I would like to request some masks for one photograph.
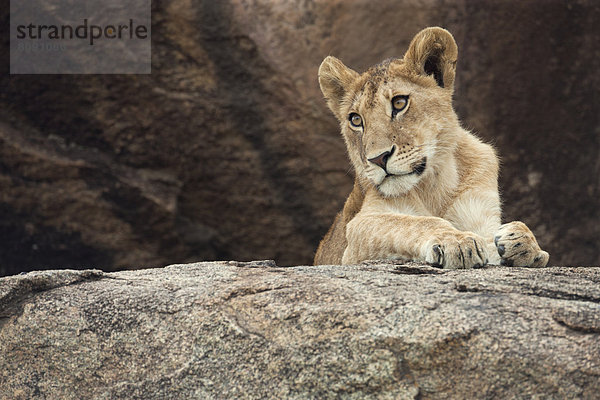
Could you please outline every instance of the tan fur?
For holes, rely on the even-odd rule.
[[[499,164],[494,149],[461,127],[451,104],[458,51],[452,35],[443,28],[426,28],[416,35],[403,59],[388,60],[359,75],[334,57],[327,57],[319,68],[319,84],[330,108],[340,122],[341,129],[356,176],[353,190],[329,231],[320,244],[314,260],[315,264],[349,264],[371,259],[404,258],[427,262],[447,268],[470,268],[488,263],[521,266],[546,266],[549,255],[540,249],[531,231],[521,221],[500,225],[501,210],[497,184]],[[394,111],[393,100],[401,97],[406,105],[402,110]],[[360,126],[353,126],[350,121],[355,113],[359,116]]]

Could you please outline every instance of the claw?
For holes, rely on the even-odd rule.
[[[497,248],[497,250],[500,256],[503,256],[505,253],[505,246],[503,245],[498,245]]]
[[[437,261],[436,264],[438,265],[442,265],[443,250],[442,249],[440,246],[441,245],[434,245],[433,248],[434,253],[437,257]]]
[[[513,265],[513,261],[512,259],[508,259],[502,258],[501,261],[501,265],[504,266],[512,267]]]
[[[473,238],[473,241],[477,254],[484,264],[487,264],[488,262],[488,260],[483,258],[483,257],[480,251],[479,246],[478,246],[476,241]]]

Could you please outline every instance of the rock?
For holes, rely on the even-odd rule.
[[[455,105],[465,125],[489,142],[495,143],[504,162],[501,180],[506,220],[521,219],[531,227],[555,264],[600,265],[599,189],[599,102],[592,100],[600,88],[598,51],[600,8],[591,0],[565,2],[484,0],[476,2],[450,0],[443,3],[385,0],[370,8],[357,1],[340,2],[176,1],[153,3],[153,62],[151,75],[0,75],[0,239],[0,276],[33,269],[101,267],[108,270],[202,260],[274,258],[280,265],[310,264],[318,243],[351,189],[352,178],[336,120],[327,109],[315,77],[322,58],[333,54],[360,71],[388,57],[401,56],[415,33],[427,25],[441,25],[453,32],[460,46]],[[0,31],[9,36],[9,6],[0,9]],[[0,52],[8,65],[8,50]]]
[[[214,262],[172,266],[160,269],[106,273],[95,270],[34,272],[0,279],[0,397],[14,399],[60,398],[114,399],[203,398],[369,398],[388,399],[422,398],[554,398],[593,399],[600,389],[600,268],[555,268],[539,269],[503,268],[451,271],[413,264],[372,262],[352,266],[278,267],[272,262]]]

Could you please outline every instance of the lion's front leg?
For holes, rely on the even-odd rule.
[[[501,259],[501,264],[509,266],[519,266],[542,267],[546,266],[549,260],[549,254],[540,248],[535,237],[528,227],[522,222],[518,221],[514,221],[509,223],[502,225],[494,237],[494,242]]]
[[[463,232],[456,229],[447,221],[436,217],[432,217],[390,214],[376,214],[362,215],[358,214],[347,226],[346,235],[348,244],[342,259],[342,264],[350,264],[372,259],[404,258],[419,261],[426,262],[446,268],[471,268],[484,265],[488,262],[488,254],[483,238],[471,232]]]

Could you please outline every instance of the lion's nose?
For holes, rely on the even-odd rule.
[[[392,154],[395,149],[394,145],[390,151],[386,151],[377,156],[373,158],[367,160],[377,165],[383,169],[386,170],[386,165],[389,158]]]

